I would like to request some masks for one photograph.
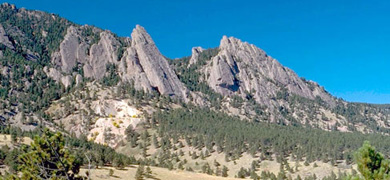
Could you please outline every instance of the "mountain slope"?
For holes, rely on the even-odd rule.
[[[52,121],[52,115],[44,113],[51,103],[88,84],[97,83],[113,90],[127,86],[146,94],[153,94],[161,99],[167,98],[169,102],[183,102],[223,112],[251,121],[266,121],[285,125],[306,126],[329,130],[373,132],[388,133],[389,107],[345,102],[332,96],[316,83],[299,77],[291,70],[283,66],[277,61],[255,46],[233,37],[223,37],[218,48],[211,49],[193,48],[192,56],[170,61],[161,54],[150,36],[143,27],[136,25],[130,37],[119,37],[109,31],[86,25],[78,25],[52,14],[39,11],[20,9],[6,3],[1,6],[0,37],[2,62],[0,66],[2,70],[1,100],[3,107],[1,118],[4,123],[31,125]],[[33,118],[26,123],[25,114]]]

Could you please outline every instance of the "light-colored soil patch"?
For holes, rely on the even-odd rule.
[[[10,147],[14,146],[13,145],[11,138],[11,135],[1,134],[0,135],[0,146],[4,146],[6,145]],[[32,139],[28,137],[22,137],[24,138],[19,138],[18,142],[23,144],[30,145],[32,141]]]

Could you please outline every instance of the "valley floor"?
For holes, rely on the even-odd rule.
[[[170,171],[165,168],[154,167],[150,167],[153,173],[153,178],[146,178],[144,179],[165,180],[220,180],[233,180],[238,178],[227,178],[215,176],[199,173],[184,171],[178,170],[174,170]],[[135,176],[138,166],[131,166],[121,170],[110,167],[106,167],[98,169],[91,169],[90,173],[91,175],[91,179],[96,180],[104,180],[108,179],[113,180],[118,180],[122,179],[131,180],[135,180]],[[80,175],[85,175],[87,169],[80,169]],[[113,176],[109,176],[109,170],[111,169],[115,170]]]

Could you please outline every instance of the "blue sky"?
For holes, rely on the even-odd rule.
[[[36,9],[58,14],[76,23],[94,25],[104,29],[108,29],[121,36],[130,36],[131,31],[137,23],[144,26],[151,35],[162,53],[168,57],[173,58],[191,55],[191,47],[200,46],[206,48],[218,46],[223,35],[233,36],[253,44],[261,48],[284,65],[295,71],[298,75],[317,82],[334,95],[350,101],[376,103],[390,103],[390,77],[389,73],[390,61],[390,1],[386,0],[343,0],[307,0],[235,1],[198,0],[194,1],[182,0],[166,0],[162,1],[150,0],[112,0],[108,1],[98,0],[11,0],[7,2],[29,9]]]

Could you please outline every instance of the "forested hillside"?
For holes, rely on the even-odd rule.
[[[166,58],[159,50],[151,37],[143,27],[136,25],[129,37],[119,37],[110,31],[87,25],[78,25],[56,15],[40,11],[28,10],[5,3],[0,6],[0,109],[1,133],[12,135],[12,146],[8,148],[7,139],[1,144],[0,163],[6,165],[9,172],[14,174],[24,167],[20,155],[37,150],[43,143],[35,142],[29,146],[22,145],[21,136],[45,136],[39,142],[45,141],[47,137],[57,137],[51,139],[76,158],[69,163],[97,169],[105,165],[121,169],[131,164],[141,168],[145,166],[161,167],[178,171],[198,172],[216,176],[259,179],[334,179],[347,178],[349,174],[358,176],[354,152],[367,140],[388,158],[390,152],[389,135],[390,106],[347,102],[328,93],[325,88],[314,82],[298,76],[294,71],[284,66],[258,47],[233,37],[223,36],[218,47],[209,49],[193,48],[191,56],[175,59]],[[146,175],[138,172],[137,177]]]

